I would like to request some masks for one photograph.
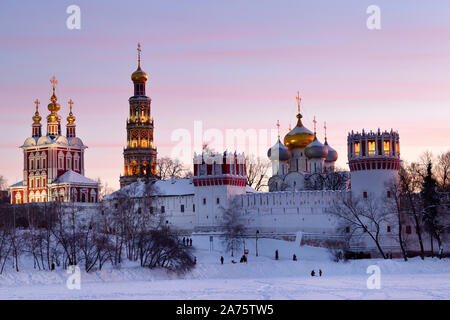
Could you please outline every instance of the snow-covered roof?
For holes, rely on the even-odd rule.
[[[184,179],[157,180],[150,182],[138,181],[126,186],[119,190],[111,194],[104,197],[104,200],[110,200],[121,194],[125,194],[131,197],[143,197],[147,191],[156,196],[171,196],[194,195],[194,186],[191,178],[186,178]],[[153,184],[150,187],[149,183]]]
[[[71,183],[90,184],[98,184],[98,182],[88,178],[71,170],[67,170],[67,171],[52,182],[52,184],[59,183]]]
[[[258,191],[251,187],[252,186],[247,185],[245,191],[247,193],[258,193]]]
[[[16,187],[20,187],[24,186],[23,181],[19,181],[21,182],[18,182],[8,187],[11,188]]]

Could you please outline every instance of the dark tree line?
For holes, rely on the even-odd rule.
[[[194,266],[194,260],[188,248],[181,245],[178,236],[162,223],[162,215],[154,207],[152,184],[147,183],[142,197],[134,198],[119,192],[113,200],[101,203],[98,207],[87,209],[74,203],[51,202],[47,203],[14,205],[4,204],[0,205],[0,274],[10,262],[16,271],[20,271],[21,257],[32,257],[34,268],[41,270],[52,270],[58,267],[66,269],[69,265],[78,265],[86,271],[101,270],[106,264],[119,265],[125,259],[132,261],[139,261],[142,267],[155,268],[159,267],[178,272],[186,272]]]

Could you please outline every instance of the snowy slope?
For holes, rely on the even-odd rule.
[[[8,267],[0,278],[0,299],[19,299],[23,298],[36,299],[450,299],[450,260],[428,259],[424,262],[417,258],[411,260],[406,263],[401,260],[383,260],[379,259],[352,261],[345,263],[335,263],[330,260],[326,249],[305,246],[299,247],[293,242],[269,239],[258,239],[259,258],[255,256],[255,239],[248,240],[245,245],[250,251],[247,264],[243,263],[231,264],[232,257],[221,252],[220,240],[214,239],[214,250],[210,251],[209,236],[193,236],[194,253],[197,258],[196,269],[182,277],[172,274],[168,274],[163,270],[150,270],[141,268],[133,263],[127,263],[120,268],[115,269],[108,267],[100,272],[82,273],[81,290],[69,290],[66,286],[67,275],[64,270],[48,271],[34,271],[31,265],[18,273]],[[367,290],[366,281],[369,276],[366,272],[367,266],[377,264],[381,270],[381,290]],[[320,268],[324,271],[323,277],[311,277],[309,272]],[[280,260],[276,261],[273,256],[275,249],[279,250]],[[226,262],[221,266],[219,259],[222,254]],[[292,261],[293,252],[297,255],[298,261]]]

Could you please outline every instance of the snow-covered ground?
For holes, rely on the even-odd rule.
[[[378,259],[353,261],[337,263],[332,262],[326,249],[300,246],[294,242],[268,239],[258,239],[259,256],[255,257],[255,239],[248,240],[245,245],[250,251],[247,263],[231,263],[232,258],[222,252],[219,241],[214,238],[214,249],[210,251],[209,237],[194,236],[193,241],[197,263],[196,268],[191,272],[181,277],[158,270],[147,270],[129,262],[120,268],[114,269],[107,266],[102,272],[81,273],[81,290],[69,290],[65,284],[69,276],[64,270],[48,271],[36,271],[30,266],[17,273],[8,266],[0,278],[0,299],[201,299],[450,299],[450,260],[427,259],[423,262],[418,258],[411,259],[406,263],[399,259],[387,260]],[[366,283],[369,276],[366,272],[369,265],[378,265],[381,271],[381,289],[368,289]],[[313,268],[317,272],[319,268],[323,271],[322,277],[311,277],[310,273]],[[279,250],[280,260],[276,261],[274,255],[275,249]],[[219,259],[222,254],[226,262],[221,266]],[[292,261],[292,256],[295,253],[299,261]],[[235,260],[239,261],[240,253]]]

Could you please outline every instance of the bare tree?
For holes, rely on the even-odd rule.
[[[240,202],[238,197],[233,197],[229,202],[228,207],[221,206],[219,211],[222,211],[222,215],[224,220],[224,235],[223,242],[225,246],[227,252],[231,252],[231,256],[234,256],[234,252],[240,249],[243,243],[242,240],[245,232],[245,228],[241,221],[242,211],[243,209]]]
[[[422,178],[419,172],[421,171],[415,163],[408,165],[403,162],[399,169],[399,190],[404,200],[403,205],[405,214],[413,218],[415,230],[419,244],[421,260],[423,260],[425,256],[422,235],[423,226],[422,225],[421,209],[422,205],[420,198],[416,192],[422,183]]]
[[[328,210],[329,213],[337,217],[342,229],[347,229],[349,234],[353,240],[357,237],[362,238],[366,235],[373,241],[382,257],[387,258],[386,254],[385,254],[380,242],[380,237],[382,230],[382,225],[389,221],[389,216],[384,209],[385,208],[380,207],[374,199],[362,199],[350,196],[349,196],[335,202]]]
[[[399,184],[395,181],[390,181],[387,186],[391,197],[387,199],[386,205],[388,210],[391,212],[393,212],[396,218],[397,226],[398,232],[397,230],[398,241],[404,261],[408,260],[405,240],[403,238],[403,211],[404,209],[402,205],[402,197],[401,190]]]
[[[105,196],[112,193],[113,191],[113,189],[109,187],[108,183],[103,181],[99,176],[96,180],[99,184],[99,200],[101,201],[103,198]]]
[[[342,171],[333,171],[335,172],[319,173],[310,174],[305,176],[305,190],[345,190],[347,187],[348,176],[348,172]]]
[[[166,180],[172,178],[181,178],[186,177],[187,171],[184,167],[182,163],[177,159],[173,159],[169,157],[163,157],[157,159],[156,164],[157,172],[157,176],[162,180]]]
[[[435,169],[438,186],[439,190],[442,192],[450,192],[450,149],[449,151],[442,153],[438,158],[436,166],[435,164]]]
[[[267,172],[270,166],[270,161],[259,158],[261,157],[250,156],[246,156],[246,166],[247,184],[253,188],[257,191],[260,191],[268,187],[268,177]]]
[[[6,177],[5,179],[3,175],[0,175],[0,191],[6,190],[7,188],[7,182]]]

